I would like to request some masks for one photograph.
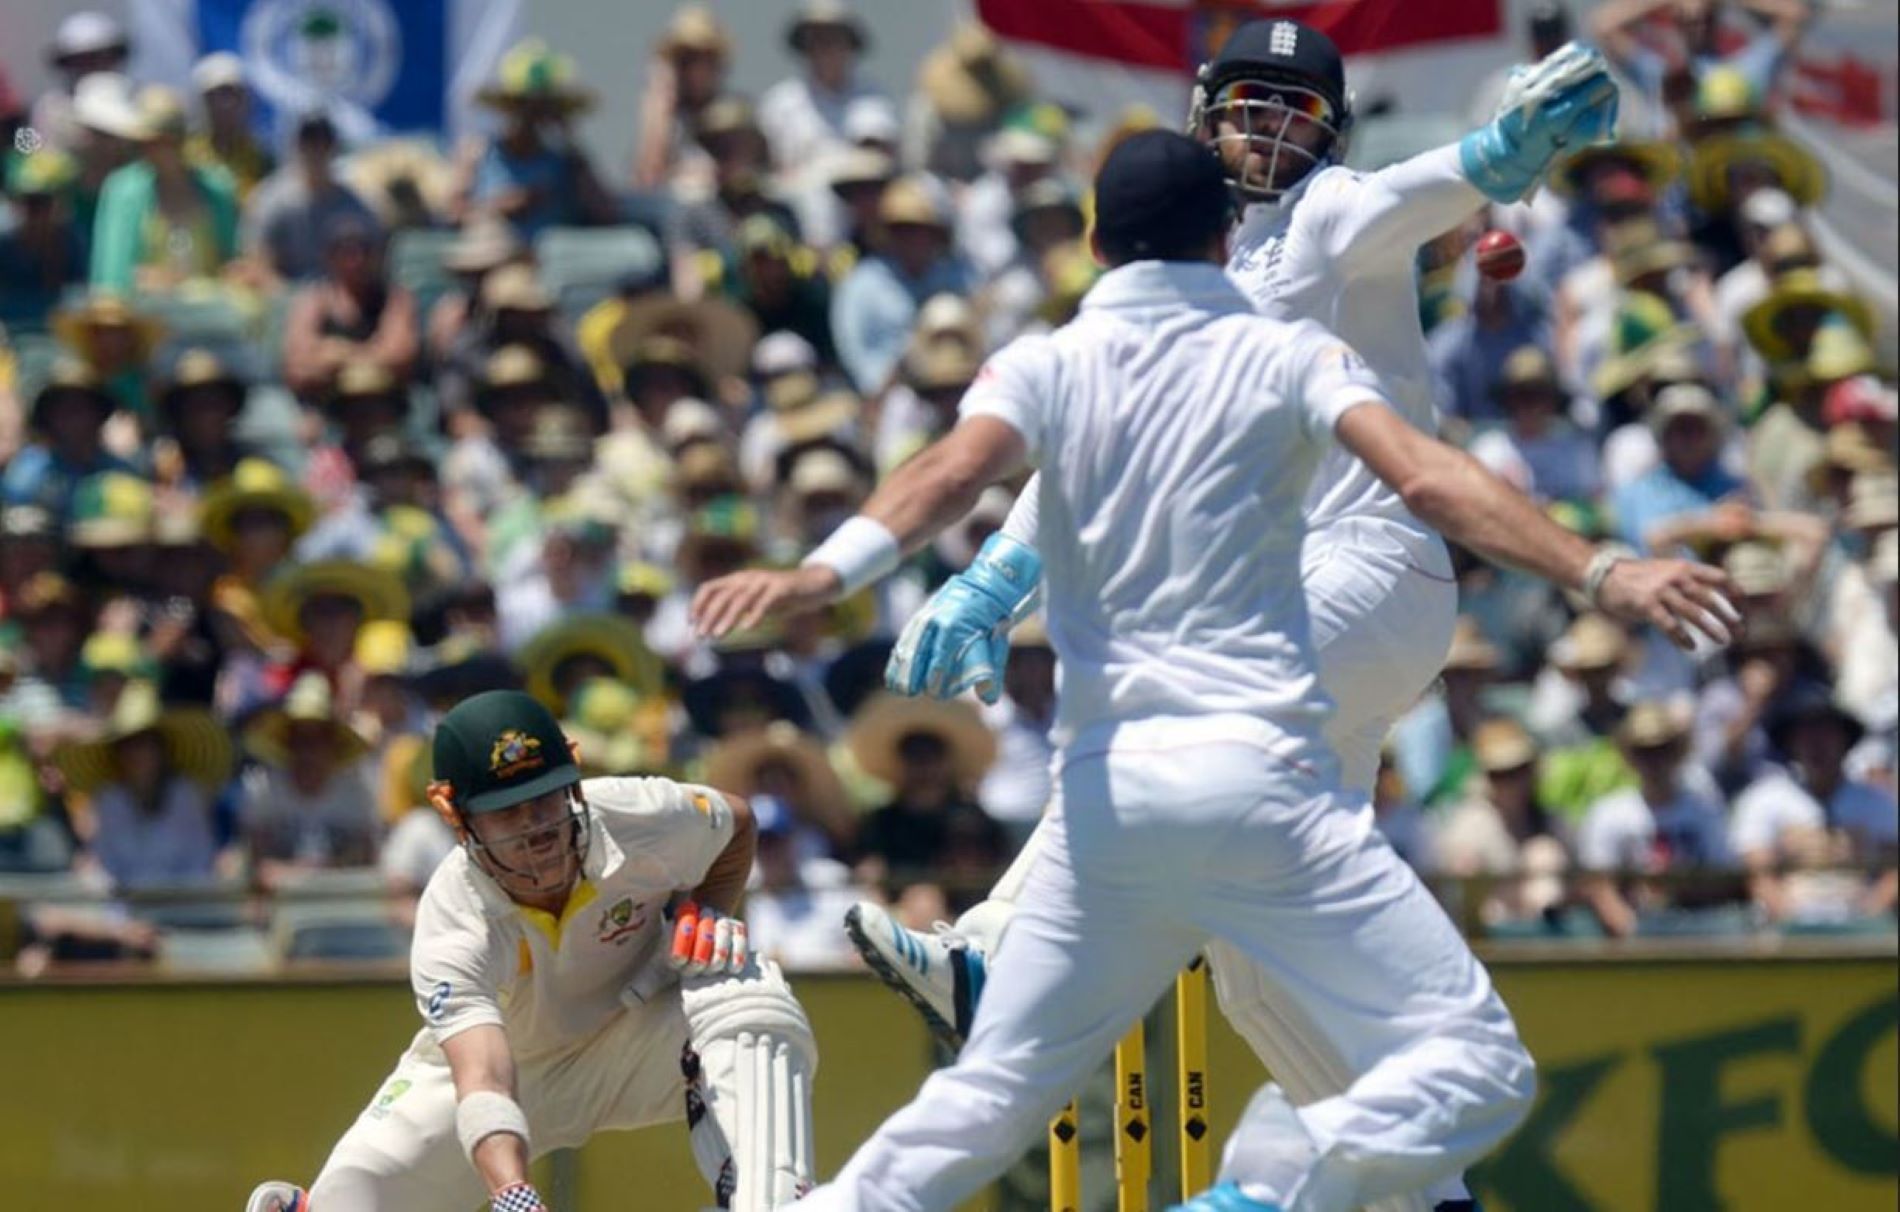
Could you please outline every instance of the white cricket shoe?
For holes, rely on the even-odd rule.
[[[307,1193],[295,1184],[278,1181],[270,1181],[259,1185],[252,1193],[247,1203],[246,1212],[309,1212],[310,1205]]]
[[[902,927],[882,906],[863,900],[846,912],[845,928],[859,955],[887,986],[905,998],[919,1011],[934,1034],[952,1049],[960,1049],[969,1030],[986,975],[986,958],[981,950],[942,922],[929,934]]]

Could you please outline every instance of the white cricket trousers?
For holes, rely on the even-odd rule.
[[[799,1212],[914,1212],[952,1208],[999,1174],[1044,1132],[1047,1121],[1208,939],[1220,938],[1260,968],[1299,1027],[1341,1057],[1354,1075],[1343,1090],[1298,1108],[1318,1150],[1316,1163],[1275,1196],[1292,1212],[1330,1212],[1421,1189],[1485,1155],[1523,1118],[1533,1094],[1534,1067],[1487,975],[1442,910],[1376,831],[1363,798],[1335,790],[1334,761],[1315,743],[1290,762],[1254,721],[1212,718],[1149,720],[1080,736],[1062,757],[1044,847],[1027,876],[1010,928],[995,956],[970,1038],[955,1066],[937,1073]]]

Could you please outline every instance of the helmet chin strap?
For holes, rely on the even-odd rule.
[[[568,825],[569,837],[563,852],[560,877],[557,883],[549,884],[534,871],[517,869],[504,862],[465,824],[461,830],[461,840],[472,861],[512,897],[517,894],[533,896],[549,895],[567,891],[580,879],[591,847],[591,826],[586,813],[586,802],[576,785],[570,792]]]

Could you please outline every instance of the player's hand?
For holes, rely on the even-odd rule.
[[[1597,605],[1607,614],[1627,622],[1646,623],[1658,628],[1682,649],[1693,650],[1698,632],[1719,645],[1728,644],[1742,632],[1742,615],[1732,602],[1737,591],[1725,572],[1718,568],[1686,560],[1663,559],[1655,560],[1626,560],[1616,563],[1605,576],[1597,596]]]
[[[681,903],[676,909],[669,951],[669,965],[684,977],[743,973],[746,969],[750,956],[746,925],[743,921],[690,900]]]
[[[843,589],[838,573],[828,566],[813,564],[789,570],[750,570],[719,577],[700,587],[693,597],[690,614],[696,632],[701,638],[717,639],[737,630],[747,630],[776,615],[793,615],[816,610],[834,601]]]
[[[999,533],[988,539],[971,566],[942,585],[904,627],[888,661],[885,676],[887,688],[898,694],[949,699],[973,689],[988,704],[1000,699],[1010,626],[1034,608],[1040,581],[1040,559],[1030,547]]]

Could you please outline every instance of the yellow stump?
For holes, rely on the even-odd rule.
[[[1181,1199],[1189,1199],[1211,1185],[1210,1150],[1206,1077],[1207,1055],[1206,1029],[1207,970],[1204,958],[1197,955],[1176,981],[1177,1069]]]
[[[1079,1212],[1081,1205],[1079,1115],[1077,1104],[1072,1099],[1050,1123],[1049,1136],[1050,1205],[1052,1212]]]
[[[1115,1047],[1116,1086],[1114,1110],[1116,1119],[1115,1163],[1118,1212],[1149,1212],[1149,1182],[1152,1168],[1150,1111],[1147,1094],[1143,1024],[1139,1019]]]

